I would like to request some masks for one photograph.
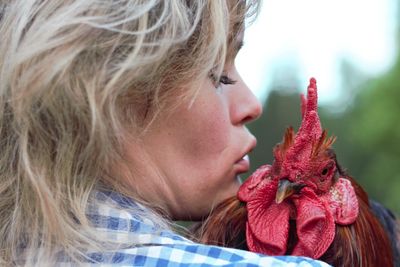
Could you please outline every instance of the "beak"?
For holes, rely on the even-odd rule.
[[[290,181],[286,179],[283,179],[279,181],[278,188],[276,194],[276,198],[275,200],[278,205],[280,203],[288,197],[294,194],[294,193],[298,193],[305,185],[303,184],[290,182]]]

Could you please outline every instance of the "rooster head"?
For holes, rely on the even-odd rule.
[[[285,198],[300,192],[302,188],[306,187],[310,188],[319,195],[326,193],[337,180],[339,178],[337,170],[336,156],[331,147],[336,137],[327,138],[327,131],[321,130],[321,126],[317,111],[317,93],[316,82],[313,77],[308,88],[307,98],[301,94],[302,120],[301,126],[296,135],[292,127],[287,129],[282,143],[278,144],[273,151],[275,160],[272,166],[272,171],[279,181],[276,199],[278,203],[282,202]]]
[[[287,129],[282,142],[273,149],[274,161],[272,165],[265,165],[256,170],[239,189],[238,196],[239,200],[245,202],[248,215],[246,226],[246,239],[249,250],[270,255],[280,255],[289,254],[319,258],[329,247],[335,236],[335,224],[347,225],[352,223],[356,220],[358,213],[358,201],[350,181],[339,174],[335,154],[331,148],[335,138],[327,136],[327,132],[322,130],[317,111],[317,93],[316,80],[312,78],[308,87],[307,96],[301,95],[301,106],[302,120],[300,128],[295,135],[293,128]]]

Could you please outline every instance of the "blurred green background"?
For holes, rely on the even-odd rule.
[[[342,75],[342,82],[341,86],[351,97],[351,104],[339,112],[334,107],[320,106],[319,111],[322,127],[328,130],[328,134],[338,136],[334,146],[338,160],[342,167],[364,187],[370,197],[379,201],[400,216],[400,60],[400,30],[399,21],[397,17],[397,58],[390,69],[377,77],[371,77],[365,74],[344,58],[340,65],[340,71]],[[297,130],[300,124],[300,92],[306,93],[306,88],[295,78],[284,86],[271,83],[265,103],[262,117],[248,126],[258,140],[257,148],[250,154],[252,168],[251,172],[259,166],[273,161],[272,152],[273,146],[281,141],[286,127],[292,126]],[[296,68],[291,71],[289,67],[284,74],[288,77],[296,77]]]

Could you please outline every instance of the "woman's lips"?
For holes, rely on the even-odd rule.
[[[235,163],[235,170],[238,174],[248,172],[250,168],[250,162],[249,157],[247,154],[244,156],[236,162]]]

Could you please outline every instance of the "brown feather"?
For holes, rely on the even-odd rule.
[[[195,225],[192,229],[199,242],[211,245],[215,245],[239,248],[247,250],[245,233],[247,217],[247,211],[245,207],[245,204],[240,201],[235,196],[225,200],[216,207],[212,212],[205,222]]]
[[[276,145],[274,149],[274,155],[279,156],[279,159],[285,158],[284,157],[287,151],[293,144],[295,135],[294,130],[292,127],[288,127],[285,132],[285,134],[282,142]]]
[[[323,131],[320,138],[319,138],[318,142],[314,143],[312,147],[311,157],[315,158],[316,157],[331,149],[331,147],[336,140],[336,137],[334,136],[327,138],[327,132],[328,131],[324,130]]]

